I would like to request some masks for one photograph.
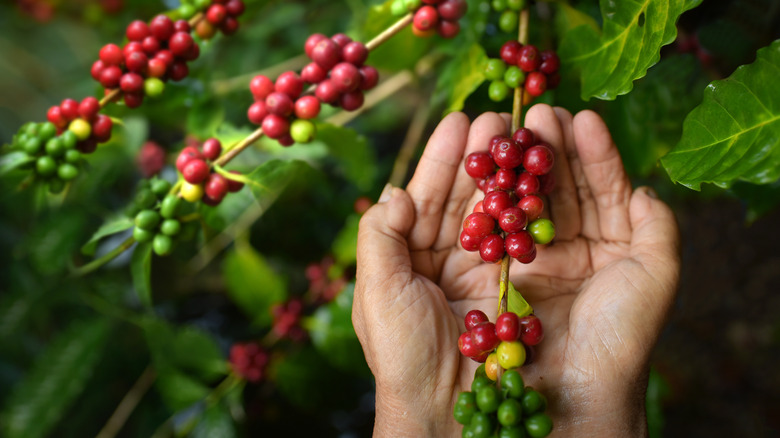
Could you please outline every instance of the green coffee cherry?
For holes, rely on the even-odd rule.
[[[75,149],[70,149],[65,152],[64,160],[68,163],[75,164],[79,162],[81,160],[82,156],[81,152]]]
[[[515,370],[506,370],[501,377],[501,389],[506,392],[508,396],[516,399],[520,399],[524,392],[524,382],[522,376]]]
[[[160,209],[160,213],[163,218],[169,219],[173,218],[177,216],[179,207],[181,203],[181,199],[173,194],[169,194],[162,201]]]
[[[542,411],[546,408],[546,400],[542,394],[536,391],[531,388],[527,388],[522,398],[521,402],[523,411],[525,415],[527,415]]]
[[[144,80],[144,88],[145,94],[152,98],[158,97],[164,92],[165,86],[164,82],[158,78],[151,77]]]
[[[303,144],[311,142],[314,138],[316,134],[316,127],[310,120],[302,119],[297,119],[290,125],[290,134],[295,142]]]
[[[65,181],[69,181],[74,179],[78,176],[79,172],[78,168],[72,164],[68,163],[63,163],[58,166],[57,173],[60,179]]]
[[[158,234],[154,236],[152,246],[153,250],[157,255],[162,256],[168,255],[172,252],[173,248],[173,240],[169,236],[162,234]]]
[[[497,411],[501,400],[501,395],[496,387],[492,385],[481,388],[476,394],[476,403],[480,411],[487,413],[492,413]]]
[[[171,189],[172,185],[169,181],[162,179],[154,179],[151,183],[150,187],[153,193],[159,197],[163,197],[168,194]]]
[[[54,174],[57,170],[57,166],[56,161],[52,157],[48,155],[44,155],[39,158],[36,162],[36,170],[38,174],[44,177],[50,176]]]
[[[507,86],[511,88],[519,88],[524,82],[526,77],[524,72],[517,66],[514,65],[507,68],[503,78]]]
[[[51,139],[46,142],[45,149],[47,154],[53,157],[58,157],[64,154],[65,150],[65,146],[64,143],[60,137],[56,137]]]
[[[488,95],[491,100],[498,102],[506,99],[509,94],[509,89],[507,85],[503,81],[499,80],[495,80],[490,83],[488,90]]]
[[[509,33],[513,32],[517,29],[518,25],[518,15],[516,11],[510,10],[505,10],[499,17],[498,27],[504,32]]]
[[[484,72],[486,79],[491,80],[497,80],[502,79],[504,75],[506,70],[506,66],[505,62],[501,59],[489,59],[486,63]]]
[[[134,239],[138,242],[149,242],[154,238],[155,234],[153,231],[142,229],[136,226],[133,230],[133,235]]]
[[[525,4],[525,0],[506,0],[507,8],[514,11],[518,11],[518,12],[524,8]]]
[[[546,244],[553,240],[555,236],[555,228],[554,223],[549,219],[541,218],[534,221],[529,224],[527,229],[531,234],[536,244]]]
[[[51,194],[58,194],[62,192],[64,190],[65,186],[65,182],[60,179],[56,178],[53,178],[48,181],[48,189]]]
[[[169,236],[173,236],[178,234],[181,230],[181,224],[178,220],[172,219],[167,219],[162,222],[160,229],[161,233]]]
[[[507,0],[492,0],[491,3],[492,9],[497,12],[501,12],[507,9]]]
[[[522,406],[520,402],[514,399],[510,398],[502,401],[498,408],[497,415],[499,423],[504,426],[513,426],[518,424],[522,418]]]
[[[43,143],[40,138],[36,137],[26,139],[21,145],[21,149],[28,154],[32,156],[36,155],[40,151],[42,147]]]
[[[150,188],[141,188],[137,193],[134,200],[135,204],[141,209],[145,209],[153,207],[157,201],[157,198]]]
[[[141,210],[135,217],[135,223],[136,227],[146,230],[153,230],[157,227],[160,222],[160,215],[156,211],[152,210]]]
[[[471,422],[469,426],[475,438],[489,438],[492,434],[494,427],[493,423],[489,415],[485,413],[481,412],[476,412],[472,417]]]
[[[499,433],[498,438],[527,438],[527,432],[523,426],[511,426],[507,427],[501,427]]]
[[[39,125],[38,136],[42,141],[46,141],[52,138],[56,135],[57,129],[55,125],[50,122],[46,122]]]
[[[74,149],[78,141],[78,139],[74,133],[69,130],[64,131],[59,137],[63,144],[63,147],[67,150]]]
[[[549,435],[552,429],[552,421],[548,415],[541,413],[537,413],[525,419],[524,425],[529,436],[533,438],[541,438]]]

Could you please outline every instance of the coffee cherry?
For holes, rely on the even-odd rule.
[[[295,105],[295,113],[296,117],[303,119],[310,119],[314,118],[319,114],[321,107],[320,100],[314,96],[308,95],[307,96],[303,96],[296,100]]]
[[[527,172],[523,172],[518,175],[517,182],[514,189],[518,196],[524,196],[539,193],[540,189],[540,184],[539,180],[536,176],[531,174]]]
[[[75,179],[78,175],[79,169],[73,165],[69,163],[63,163],[58,166],[57,174],[60,179],[64,181],[69,181]]]
[[[157,227],[160,222],[161,218],[159,214],[156,211],[147,209],[141,211],[135,216],[134,221],[135,226],[142,229],[147,230],[153,230]]]
[[[107,44],[100,49],[99,53],[99,57],[102,62],[107,66],[119,66],[123,62],[124,58],[121,48],[114,44]]]
[[[540,438],[545,437],[551,433],[552,429],[552,422],[549,416],[543,413],[538,413],[527,417],[524,421],[525,428],[531,438]]]
[[[543,210],[544,206],[542,199],[535,195],[527,195],[522,198],[518,202],[517,206],[522,209],[525,213],[528,221],[531,222],[539,218]]]
[[[243,14],[245,10],[245,5],[243,1],[239,0],[229,0],[225,3],[225,7],[229,15],[235,17],[239,16]]]
[[[502,368],[509,369],[520,367],[525,362],[526,356],[525,348],[521,342],[510,342],[502,341],[497,348],[497,352],[498,361]]]
[[[299,77],[297,73],[290,71],[288,71],[281,74],[277,79],[274,86],[275,91],[283,93],[290,97],[292,99],[297,99],[303,91],[304,81]]]
[[[180,205],[180,198],[173,194],[167,194],[161,203],[160,209],[160,213],[163,218],[167,219],[171,219],[176,217],[178,213],[178,209]]]
[[[240,181],[226,177],[226,178],[228,182],[228,191],[232,193],[240,191],[244,186],[244,183]],[[236,175],[240,175],[239,171],[231,170],[229,173]]]
[[[119,87],[120,80],[122,76],[122,70],[117,66],[108,66],[101,72],[99,81],[104,88],[111,89]]]
[[[532,96],[537,97],[541,95],[546,91],[547,87],[547,77],[542,73],[536,71],[528,74],[525,83],[525,91]]]
[[[477,410],[475,397],[473,393],[469,392],[462,392],[459,394],[453,409],[453,416],[455,420],[461,424],[466,425],[470,423],[472,417]]]
[[[535,390],[528,388],[524,393],[522,397],[521,402],[523,409],[525,415],[530,415],[539,412],[543,411],[546,407],[547,403],[546,398],[542,394]]]
[[[191,184],[198,184],[206,180],[210,173],[209,165],[202,159],[191,159],[183,168],[181,172],[184,179]]]
[[[458,22],[454,21],[440,20],[438,24],[436,29],[438,33],[442,38],[449,39],[453,38],[459,34],[460,30],[460,25]]]
[[[252,123],[258,125],[262,125],[263,121],[268,114],[268,112],[265,101],[256,101],[248,108],[247,114],[248,120]]]
[[[93,121],[96,117],[100,109],[100,105],[98,100],[94,97],[89,96],[81,101],[78,107],[78,112],[81,117],[85,120],[89,121]]]
[[[531,235],[526,231],[520,231],[506,235],[505,240],[505,251],[512,257],[518,259],[529,255],[535,251],[535,244]]]
[[[265,100],[267,96],[275,90],[275,84],[271,79],[266,76],[262,75],[256,75],[250,82],[249,88],[255,99],[259,101],[261,100]]]
[[[520,88],[526,79],[526,75],[518,66],[513,65],[508,67],[504,75],[503,79],[506,85],[510,88]]]
[[[509,33],[514,32],[518,26],[518,22],[519,18],[517,12],[510,10],[504,10],[499,17],[498,27],[504,32]]]
[[[555,228],[552,220],[541,218],[529,223],[528,230],[537,244],[547,244],[555,237]]]
[[[54,174],[57,170],[57,166],[56,162],[54,158],[48,155],[43,155],[37,159],[36,164],[36,172],[40,175],[44,177],[50,176]]]
[[[160,79],[155,77],[150,77],[145,80],[143,89],[145,94],[152,98],[158,97],[164,92],[165,86],[164,82]]]
[[[554,163],[554,156],[553,152],[548,146],[538,145],[532,147],[525,151],[522,163],[527,172],[533,175],[543,175],[550,172]]]
[[[510,398],[501,402],[498,408],[497,415],[499,423],[503,426],[513,426],[519,424],[522,418],[522,406],[520,402],[514,399]]]
[[[495,227],[495,219],[486,213],[472,213],[464,220],[463,227],[463,231],[474,237],[483,238],[492,233]]]
[[[60,106],[51,106],[47,112],[47,120],[58,128],[63,128],[67,126],[68,122],[63,116],[61,110]]]
[[[475,357],[481,353],[479,349],[475,345],[472,338],[471,332],[468,331],[461,334],[458,340],[458,344],[459,350],[464,356],[472,358]]]
[[[476,347],[483,352],[489,352],[495,349],[499,345],[500,341],[496,335],[494,324],[490,322],[484,322],[471,329],[472,339]],[[500,238],[498,235],[493,235],[495,236]]]
[[[509,88],[506,83],[501,80],[493,80],[490,84],[488,90],[488,97],[495,102],[499,102],[505,99],[509,96]]]
[[[47,141],[44,148],[47,154],[52,157],[58,157],[64,154],[65,150],[64,144],[61,138],[56,137]]]
[[[495,167],[495,163],[490,155],[486,152],[475,152],[468,155],[465,162],[466,173],[473,178],[482,179],[487,177],[493,174]]]
[[[366,91],[372,89],[377,85],[379,76],[377,69],[372,66],[363,66],[359,69],[361,77],[360,85],[360,89]]]
[[[295,142],[303,144],[311,142],[314,138],[316,133],[316,127],[311,121],[303,119],[295,119],[290,126],[290,134]]]
[[[496,353],[490,353],[488,357],[485,362],[485,372],[487,377],[491,380],[496,381],[497,379],[499,365],[497,359]]]
[[[538,70],[546,75],[551,75],[556,73],[559,69],[560,65],[560,61],[556,53],[552,51],[548,50],[540,52],[541,64]]]
[[[501,389],[506,392],[507,395],[515,399],[519,399],[523,395],[525,388],[523,379],[519,372],[515,370],[508,370],[502,375],[501,382]]]
[[[523,71],[528,72],[532,72],[538,70],[541,63],[541,58],[540,58],[538,49],[532,45],[525,45],[520,49],[518,53],[517,64]]]
[[[511,65],[516,65],[519,52],[522,47],[522,44],[515,40],[510,40],[503,44],[500,50],[500,56],[505,63]]]
[[[264,119],[262,123],[262,127],[264,134],[273,139],[280,139],[289,134],[290,125],[289,121],[285,118],[276,114],[268,114]]]
[[[182,185],[180,192],[182,198],[189,202],[193,203],[199,201],[202,197],[204,193],[202,185],[196,184],[191,184],[185,181]]]
[[[144,80],[142,76],[136,73],[129,72],[122,75],[119,85],[123,92],[132,94],[135,93],[139,93],[143,92],[144,88]]]
[[[516,185],[517,175],[514,170],[506,169],[499,169],[495,175],[495,183],[498,188],[502,190],[509,191],[514,190]]]
[[[499,221],[501,212],[506,209],[510,208],[514,206],[511,196],[507,192],[499,191],[493,191],[486,195],[483,201],[483,207],[484,211],[498,221]]]
[[[129,41],[141,41],[145,38],[150,35],[150,30],[147,24],[143,21],[139,20],[135,20],[128,25],[126,29],[126,35]]]
[[[61,112],[63,117],[67,120],[72,120],[79,116],[79,102],[73,99],[67,98],[62,101],[60,105]]]
[[[163,234],[156,234],[153,239],[152,244],[152,248],[155,254],[159,256],[164,256],[168,255],[172,252],[173,248],[173,241],[170,236]]]
[[[353,64],[346,62],[341,62],[333,67],[330,74],[331,81],[333,81],[338,90],[343,93],[349,92],[355,90],[359,87],[361,77],[358,68]]]
[[[187,20],[185,19],[180,19],[173,22],[174,29],[174,35],[175,33],[176,32],[190,32],[191,28]]]
[[[542,325],[540,319],[534,315],[529,315],[519,319],[520,332],[519,339],[524,345],[533,346],[538,344],[543,340],[544,334]]]
[[[466,14],[468,7],[466,0],[444,0],[437,5],[437,10],[442,20],[456,21],[463,17]]]
[[[335,66],[341,59],[341,49],[338,44],[331,40],[326,38],[319,41],[312,49],[310,58],[325,70],[329,70]]]
[[[352,39],[347,35],[343,33],[338,33],[333,35],[330,39],[334,42],[341,48],[343,49],[348,43],[352,42]]]
[[[474,309],[467,313],[464,319],[466,329],[470,331],[471,330],[482,323],[489,322],[489,320],[486,314],[480,310]]]
[[[322,40],[329,39],[324,34],[316,33],[309,36],[306,41],[304,47],[306,55],[310,58],[312,58],[312,54],[315,46]]]
[[[318,84],[315,90],[315,96],[323,102],[331,104],[339,100],[340,96],[340,93],[335,83],[332,80],[328,79],[324,80]]]
[[[186,62],[177,60],[173,62],[169,68],[168,74],[170,79],[175,82],[183,79],[188,76],[189,72],[189,68]]]
[[[195,32],[200,39],[204,40],[208,40],[212,38],[216,35],[218,28],[208,20],[202,20],[197,23],[195,28]]]
[[[481,243],[479,252],[482,259],[486,262],[491,263],[495,263],[501,260],[505,253],[504,244],[504,239],[497,234],[492,234],[485,237]]]
[[[364,93],[360,90],[355,90],[342,94],[339,100],[339,104],[343,110],[348,111],[353,111],[359,109],[363,105],[364,101]]]
[[[324,69],[314,62],[308,64],[302,69],[301,74],[301,79],[307,83],[316,84],[326,79],[327,77],[328,71]]]
[[[421,31],[434,30],[439,20],[439,15],[435,7],[429,6],[420,7],[415,14],[413,20],[413,27]]]
[[[150,22],[148,26],[150,35],[161,41],[166,41],[174,34],[174,25],[172,20],[165,15],[160,14],[154,17]]]
[[[179,32],[174,33],[168,41],[169,50],[173,53],[172,54],[178,57],[186,57],[191,49],[195,43],[191,36],[188,32],[183,32],[179,31]]]
[[[345,62],[352,64],[357,67],[361,67],[367,58],[369,53],[366,47],[362,42],[353,41],[348,43],[343,47],[342,52],[342,57]]]
[[[205,158],[201,152],[197,147],[193,146],[187,146],[181,150],[177,158],[176,162],[176,166],[179,172],[183,172],[186,165],[191,161],[197,159],[203,160]]]
[[[527,222],[526,216],[522,209],[515,207],[511,207],[505,209],[500,212],[498,222],[501,229],[508,233],[516,233],[525,229]]]
[[[472,420],[469,425],[469,429],[473,434],[474,437],[487,438],[491,436],[491,434],[495,428],[491,417],[487,414],[483,412],[477,412],[472,416]]]
[[[497,142],[492,151],[493,159],[498,166],[505,169],[513,169],[523,164],[523,159],[524,157],[522,149],[512,140],[508,138],[505,138],[498,142]]]
[[[481,243],[484,237],[477,237],[467,234],[465,230],[461,232],[460,238],[460,242],[463,249],[467,251],[472,252],[478,251]]]
[[[270,114],[274,114],[282,117],[286,117],[292,114],[294,108],[294,104],[291,98],[287,94],[279,92],[273,92],[267,96],[265,100],[267,110]]]
[[[500,340],[509,342],[517,340],[519,335],[519,318],[514,312],[504,312],[496,320],[495,327],[496,325],[496,334]]]
[[[227,16],[227,11],[224,5],[217,3],[213,3],[207,10],[205,16],[208,21],[212,24],[217,26],[223,23]]]
[[[500,59],[489,59],[485,65],[484,74],[486,79],[491,80],[497,80],[502,79],[506,70],[506,64]]]
[[[92,65],[90,72],[91,75],[94,80],[99,81],[103,70],[106,68],[106,64],[101,60],[96,60]]]
[[[228,192],[228,182],[225,177],[218,173],[210,173],[208,176],[204,189],[204,195],[218,203],[225,197]]]
[[[154,231],[147,230],[137,227],[135,227],[132,232],[134,240],[140,243],[152,241],[155,235]]]

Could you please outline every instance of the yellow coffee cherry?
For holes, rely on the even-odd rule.
[[[496,352],[499,365],[504,369],[510,369],[519,367],[524,364],[526,357],[526,353],[525,348],[522,343],[517,341],[509,342],[504,341],[499,344]]]
[[[76,135],[77,139],[81,141],[88,139],[90,137],[92,130],[90,123],[85,120],[81,118],[76,118],[68,125],[68,130],[72,132]]]
[[[485,372],[488,378],[492,380],[492,381],[496,381],[498,372],[498,367],[499,365],[497,355],[495,352],[490,354],[486,360],[485,365]]]
[[[202,185],[198,184],[191,184],[185,181],[182,185],[180,191],[182,198],[189,202],[193,203],[197,202],[203,197],[204,191]]]

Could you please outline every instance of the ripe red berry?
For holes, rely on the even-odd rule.
[[[294,108],[294,104],[291,98],[287,94],[278,92],[271,92],[265,100],[267,110],[271,114],[275,114],[281,116],[286,117],[292,114]]]
[[[472,358],[478,356],[481,352],[476,346],[473,341],[471,331],[463,332],[459,337],[458,342],[458,346],[460,351],[464,356]]]
[[[415,14],[413,20],[413,26],[420,31],[426,31],[435,29],[439,19],[439,15],[435,7],[427,5],[419,8]]]
[[[191,31],[191,27],[186,19],[180,19],[176,20],[173,24],[174,28],[174,33],[177,32],[189,32]]]
[[[513,169],[521,165],[523,161],[523,151],[514,141],[508,138],[504,138],[496,144],[493,150],[493,159],[498,166],[505,169]]]
[[[343,33],[338,33],[333,35],[330,39],[335,43],[342,49],[349,43],[353,41],[350,37]]]
[[[340,93],[334,82],[329,79],[323,81],[318,84],[315,90],[315,96],[323,102],[326,103],[333,103],[337,101],[340,97]]]
[[[316,84],[326,79],[328,72],[321,67],[315,62],[312,62],[303,67],[301,74],[301,79],[307,83]]]
[[[263,119],[262,125],[263,133],[269,137],[278,140],[289,134],[290,123],[286,118],[275,114],[269,114]]]
[[[531,222],[539,218],[544,207],[543,202],[541,198],[535,195],[527,195],[520,199],[517,205],[520,208],[525,212],[528,222]]]
[[[195,44],[193,39],[191,35],[187,32],[182,32],[180,31],[175,33],[168,41],[169,49],[174,56],[181,57],[186,57],[194,44]]]
[[[511,312],[505,312],[498,316],[495,324],[497,337],[502,341],[511,342],[516,341],[518,338],[520,330],[519,319],[515,313]]]
[[[466,0],[444,0],[437,5],[437,10],[442,20],[456,21],[463,17],[466,14],[468,7]]]
[[[483,201],[478,201],[475,205],[472,211],[473,212],[475,213],[480,212],[484,212],[483,205]]]
[[[59,129],[63,129],[68,126],[68,121],[62,116],[62,112],[60,106],[51,106],[47,112],[47,119],[52,123]]]
[[[551,75],[555,73],[559,70],[560,65],[560,61],[556,53],[549,50],[540,52],[541,63],[539,69],[539,71],[547,75]]]
[[[126,35],[129,41],[141,41],[145,38],[150,35],[150,30],[147,24],[143,21],[139,20],[135,20],[128,25],[126,29]]]
[[[474,344],[477,349],[482,352],[489,352],[495,349],[501,341],[496,334],[495,325],[490,322],[484,322],[471,329],[472,339]]]
[[[526,92],[532,96],[537,97],[541,95],[546,91],[547,87],[547,77],[543,73],[539,72],[530,72],[527,77],[524,88],[525,88]]]
[[[183,168],[181,172],[184,179],[191,184],[199,184],[207,179],[210,173],[209,165],[201,158],[194,158],[189,160]]]
[[[78,111],[80,116],[84,119],[88,121],[93,121],[96,117],[100,109],[100,104],[97,98],[91,96],[83,99],[79,104]]]
[[[205,15],[207,20],[214,25],[218,26],[224,22],[228,15],[227,11],[224,5],[217,3],[213,3],[208,8]]]
[[[202,146],[202,152],[204,157],[208,160],[214,161],[219,157],[222,152],[222,147],[221,143],[218,139],[214,138],[210,138],[205,140]]]
[[[222,201],[228,192],[228,180],[222,175],[218,173],[212,173],[208,175],[204,189],[204,195],[218,202]]]
[[[197,59],[199,57],[200,53],[200,46],[197,44],[193,42],[193,43],[190,47],[190,48],[187,52],[182,58],[187,61],[193,61]]]
[[[520,231],[519,232],[508,234],[505,239],[505,247],[506,251],[511,257],[518,258],[528,255],[533,251],[535,251],[535,244],[532,237],[528,231]]]
[[[543,175],[550,172],[554,164],[554,156],[553,152],[549,147],[541,145],[530,147],[525,153],[523,159],[523,166],[527,172],[533,175]]]
[[[440,20],[437,26],[437,31],[440,36],[447,39],[454,38],[460,31],[460,26],[458,22],[454,21]]]
[[[60,105],[61,113],[64,118],[68,121],[71,121],[79,117],[79,102],[73,99],[67,98],[62,101]]]
[[[150,21],[149,25],[149,29],[151,36],[155,37],[159,41],[166,41],[173,35],[174,31],[174,26],[173,22],[170,18],[165,15],[160,14],[155,17]]]
[[[352,91],[358,88],[360,81],[359,69],[352,64],[347,62],[341,62],[333,67],[330,74],[331,79],[339,90],[343,93]]]
[[[542,340],[544,336],[543,328],[540,319],[534,315],[529,315],[519,319],[520,331],[520,341],[526,345],[533,346],[539,344]]]
[[[92,138],[96,140],[99,143],[103,143],[109,140],[111,136],[112,126],[113,128],[113,122],[109,116],[98,114],[96,119],[92,126]]]
[[[288,95],[291,99],[295,99],[299,97],[303,90],[304,82],[298,75],[298,74],[292,71],[288,71],[281,74],[277,79],[274,86],[276,91]]]
[[[474,237],[481,238],[490,234],[494,231],[495,225],[495,219],[486,213],[472,213],[464,219],[463,227],[463,231]]]
[[[506,192],[499,190],[487,193],[483,201],[483,208],[485,212],[497,220],[500,218],[500,213],[506,209],[514,206],[511,196]]]
[[[225,178],[228,180],[228,191],[232,193],[240,191],[244,186],[244,183],[239,181],[234,180],[229,178]],[[240,175],[239,171],[231,170],[230,173],[233,174]]]
[[[136,73],[143,74],[146,70],[148,66],[148,59],[147,55],[143,52],[138,51],[130,53],[125,59],[125,64],[128,70]]]
[[[524,72],[532,72],[538,69],[541,63],[541,59],[539,55],[538,49],[532,45],[525,45],[519,50],[517,60],[517,66],[521,68]]]
[[[144,88],[144,80],[142,76],[136,73],[132,72],[128,72],[123,75],[120,80],[120,87],[124,93],[139,93],[143,92]]]
[[[165,63],[166,66],[169,66],[173,64],[175,60],[174,56],[170,50],[164,49],[159,51],[154,55],[154,59],[157,59]]]
[[[239,16],[243,14],[245,10],[245,5],[243,1],[239,0],[228,0],[225,4],[225,8],[230,16],[235,17]]]
[[[490,322],[488,317],[482,310],[474,309],[469,311],[466,315],[464,319],[465,326],[467,330],[471,330],[480,324],[486,322]]]
[[[135,108],[139,107],[143,103],[144,95],[142,91],[140,92],[124,92],[123,96],[123,100],[125,104],[128,108]],[[143,90],[143,79],[141,82],[141,87]]]
[[[148,178],[160,172],[160,170],[164,167],[166,155],[164,150],[158,143],[151,141],[147,141],[142,147],[136,157],[136,163],[144,178]]]
[[[508,233],[516,233],[522,231],[527,226],[527,219],[523,210],[518,207],[510,207],[510,208],[503,209],[499,215],[498,223],[501,229]]]
[[[296,117],[303,119],[311,119],[317,116],[321,109],[321,105],[319,100],[315,96],[307,95],[308,96],[303,96],[296,100],[295,105],[295,113]]]
[[[515,191],[518,196],[523,196],[528,195],[535,194],[539,193],[540,189],[540,184],[539,179],[535,176],[527,172],[523,172],[518,175],[516,184],[514,188]]]
[[[196,159],[203,160],[204,158],[200,150],[195,146],[187,146],[182,149],[177,157],[176,164],[176,168],[180,171],[178,172],[183,172],[186,165],[191,161]]]
[[[321,41],[328,38],[324,34],[316,33],[309,36],[306,41],[304,47],[305,52],[310,59],[313,59],[312,54],[315,46]]]
[[[515,170],[511,169],[499,169],[495,175],[495,184],[498,188],[502,190],[509,191],[514,190],[516,185],[517,177]]]
[[[465,167],[467,174],[473,178],[480,179],[486,178],[494,173],[496,164],[487,152],[475,152],[468,155],[465,161]]]
[[[261,125],[264,119],[268,114],[265,101],[264,100],[260,100],[253,103],[248,109],[247,114],[248,120],[252,123],[256,125]]]
[[[105,68],[101,73],[99,81],[105,88],[109,89],[118,88],[120,80],[122,76],[122,69],[114,65],[112,65]]]
[[[490,234],[484,238],[480,245],[480,250],[479,250],[481,258],[486,262],[491,263],[495,263],[501,260],[505,253],[504,244],[504,239],[497,234]]]
[[[512,138],[524,151],[536,144],[536,139],[533,131],[527,128],[523,127],[515,131]]]
[[[148,61],[146,71],[149,77],[159,78],[163,78],[167,71],[168,65],[162,60],[157,58],[153,58]]]
[[[295,141],[289,132],[276,140],[281,144],[279,145],[285,146],[285,147],[293,145]]]
[[[373,89],[377,85],[379,76],[377,69],[371,66],[363,66],[359,69],[361,77],[360,85],[360,89],[365,90],[363,91]]]
[[[355,90],[345,93],[340,96],[339,103],[343,110],[348,111],[353,111],[359,109],[363,105],[364,101],[364,93],[360,90]]]
[[[346,62],[350,63],[358,67],[362,66],[366,60],[369,53],[366,47],[363,43],[357,41],[353,41],[348,43],[343,47],[342,52],[342,59]]]
[[[220,29],[224,35],[232,35],[236,33],[239,29],[240,25],[237,19],[229,15],[225,20],[220,27]]]
[[[534,248],[531,252],[527,254],[522,256],[516,257],[514,258],[519,262],[524,264],[528,264],[534,261],[536,257],[537,253],[536,248]]]
[[[275,90],[275,86],[273,81],[266,76],[262,75],[256,75],[250,82],[249,87],[251,92],[256,100],[264,100],[269,94]]]
[[[177,60],[172,63],[169,68],[168,71],[169,78],[174,81],[179,81],[183,79],[188,76],[189,72],[189,68],[186,62]]]
[[[519,53],[521,48],[523,47],[521,43],[516,40],[510,40],[503,44],[500,50],[500,56],[502,60],[506,63],[510,65],[516,65]]]
[[[476,237],[469,234],[464,230],[460,233],[460,240],[462,248],[467,251],[472,252],[478,251],[481,243],[484,237]]]
[[[107,65],[113,65],[117,66],[121,64],[124,57],[121,49],[117,45],[113,44],[107,44],[101,48],[99,54],[99,58]]]
[[[331,40],[326,38],[319,41],[312,50],[311,59],[318,64],[325,70],[329,70],[341,60],[341,49],[338,44]]]
[[[99,59],[93,63],[90,71],[92,78],[96,80],[97,81],[99,81],[103,70],[105,69],[106,65],[103,61]]]

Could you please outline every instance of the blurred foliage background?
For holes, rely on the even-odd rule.
[[[484,111],[511,111],[511,102],[490,102],[480,68],[485,56],[497,57],[501,43],[514,36],[501,32],[488,2],[471,0],[461,35],[451,41],[415,38],[408,28],[370,56],[369,63],[378,67],[386,90],[349,121],[333,110],[337,123],[323,126],[315,143],[284,148],[263,139],[230,166],[247,173],[261,166],[276,166],[273,196],[255,202],[247,189],[206,213],[206,233],[177,247],[172,256],[135,260],[131,250],[88,276],[73,276],[73,269],[92,259],[81,248],[103,224],[120,219],[143,175],[136,161],[146,141],[158,142],[169,156],[161,177],[176,180],[172,163],[188,137],[237,140],[252,132],[245,115],[252,98],[247,83],[258,71],[273,75],[303,66],[302,47],[308,34],[344,32],[364,42],[394,21],[381,1],[288,1],[249,0],[237,34],[207,41],[187,80],[168,86],[163,96],[133,110],[114,104],[106,112],[122,121],[111,141],[90,157],[88,169],[63,197],[48,197],[36,189],[17,190],[22,176],[3,176],[0,185],[0,437],[155,436],[368,436],[373,422],[373,384],[349,320],[358,215],[389,180],[404,184],[428,135],[446,110],[462,109],[472,117]],[[755,61],[756,51],[780,37],[780,6],[772,0],[707,0],[679,17],[675,42],[660,49],[660,61],[634,82],[631,92],[610,100],[582,99],[581,72],[565,62],[561,86],[538,99],[575,111],[592,107],[606,119],[634,182],[653,185],[678,213],[684,240],[684,275],[678,302],[656,351],[648,396],[648,415],[653,436],[776,436],[780,429],[780,380],[775,370],[780,354],[780,270],[778,222],[779,183],[707,185],[698,193],[672,183],[658,161],[681,140],[684,117],[701,103],[707,83],[730,76],[738,66]],[[19,0],[0,3],[0,140],[5,144],[25,121],[44,121],[47,108],[69,97],[102,96],[88,71],[103,44],[122,41],[126,24],[178,7],[177,0]],[[543,48],[554,48],[579,24],[603,25],[598,1],[534,3],[530,39]],[[265,344],[270,360],[261,382],[249,383],[236,378],[227,362],[232,344],[249,341]],[[298,339],[276,335],[272,307],[292,301],[305,303],[297,323],[306,335]],[[97,257],[122,243],[129,230],[97,240]],[[148,276],[152,303],[147,306],[138,277]],[[138,274],[145,262],[152,270]]]

